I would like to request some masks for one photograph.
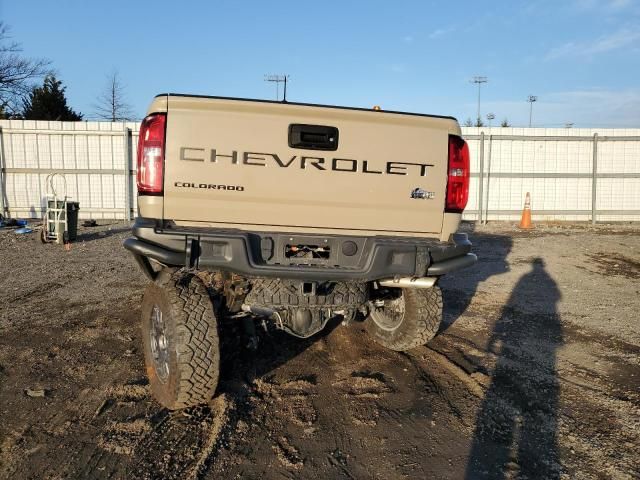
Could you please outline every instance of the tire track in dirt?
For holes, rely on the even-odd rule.
[[[466,387],[479,388],[477,383],[461,382],[451,375],[450,367],[444,367],[444,360],[433,362],[427,349],[414,349],[419,360],[378,347],[357,324],[349,328],[339,327],[296,354],[285,363],[277,362],[266,376],[250,380],[245,399],[238,397],[237,417],[228,428],[227,439],[219,450],[205,477],[290,478],[422,478],[443,468],[452,469],[450,462],[468,449],[468,433],[473,411],[468,404],[478,400]],[[264,339],[265,358],[258,351],[254,362],[269,361],[270,340]],[[295,338],[279,346],[285,348],[298,342]],[[445,388],[454,388],[448,399],[444,394]],[[464,421],[451,414],[455,408]],[[299,415],[301,410],[312,414]],[[465,462],[458,462],[457,469]]]

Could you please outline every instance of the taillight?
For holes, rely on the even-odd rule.
[[[163,190],[163,171],[166,113],[155,113],[146,117],[142,122],[140,130],[137,153],[137,184],[138,192],[144,194],[160,194]]]
[[[447,212],[462,213],[468,201],[469,185],[469,176],[470,162],[468,146],[464,140],[458,136],[450,135],[449,140],[448,165],[448,178],[446,194],[446,204],[445,209]]]

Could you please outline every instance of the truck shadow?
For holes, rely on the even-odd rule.
[[[557,284],[546,271],[542,258],[534,258],[531,270],[519,279],[493,328],[487,350],[497,356],[488,388],[477,415],[475,430],[465,476],[466,479],[541,478],[559,478],[560,470],[557,437],[557,414],[559,399],[559,387],[556,369],[556,352],[563,342],[562,328],[556,306],[561,297]]]
[[[115,235],[131,231],[131,227],[127,225],[122,226],[122,223],[117,223],[113,224],[104,224],[94,227],[84,227],[79,228],[75,243],[89,242],[106,238]],[[115,225],[107,229],[103,228],[110,225]]]
[[[237,321],[225,322],[224,326],[223,341],[221,348],[221,357],[224,363],[221,367],[221,385],[219,389],[222,393],[226,390],[234,392],[238,382],[250,385],[257,379],[263,378],[280,366],[288,362],[308,349],[315,343],[330,335],[332,331],[341,325],[341,319],[337,318],[329,321],[324,329],[309,338],[303,339],[294,337],[270,326],[266,331],[258,326],[257,333],[259,344],[255,351],[249,349],[242,343],[246,337]]]
[[[513,241],[510,236],[478,232],[474,223],[463,223],[461,231],[468,233],[473,246],[472,251],[478,255],[478,262],[470,268],[459,271],[447,276],[442,277],[439,284],[443,291],[443,299],[444,303],[443,320],[439,334],[447,330],[468,308],[472,300],[476,295],[479,285],[494,275],[499,275],[509,271],[509,266],[507,258],[512,249]]]

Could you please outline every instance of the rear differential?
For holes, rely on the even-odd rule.
[[[306,338],[322,330],[330,319],[341,315],[344,319],[350,320],[354,317],[359,308],[367,302],[367,288],[365,283],[347,282],[306,282],[276,279],[257,279],[252,282],[251,290],[245,298],[242,309],[263,316],[270,318],[281,328],[291,334],[302,338]]]

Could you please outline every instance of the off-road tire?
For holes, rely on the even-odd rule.
[[[177,272],[172,275],[164,276],[147,287],[142,304],[142,330],[146,369],[152,392],[160,404],[169,409],[174,410],[205,403],[213,397],[218,383],[220,358],[218,327],[211,300],[205,287],[199,278],[190,273]],[[162,313],[168,356],[168,374],[157,370],[152,351],[152,316],[156,305]]]
[[[399,320],[391,321],[383,328],[379,325],[390,318],[385,316],[384,308],[377,308],[372,306],[368,317],[365,322],[366,329],[378,343],[387,348],[398,351],[405,351],[418,346],[424,345],[434,338],[438,331],[442,320],[443,305],[441,289],[437,285],[427,289],[394,289],[399,301],[403,302],[404,312],[399,315]]]

